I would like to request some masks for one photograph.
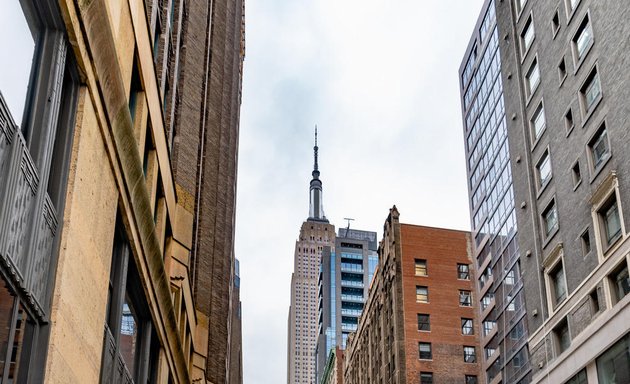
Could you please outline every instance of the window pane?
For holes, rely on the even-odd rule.
[[[467,280],[469,280],[469,265],[465,264],[458,264],[458,279]]]
[[[418,314],[418,330],[421,331],[430,331],[430,316],[427,314]]]
[[[423,286],[417,286],[416,289],[416,296],[417,302],[426,303],[428,303],[428,288]]]
[[[605,226],[608,245],[610,245],[620,236],[621,232],[621,226],[617,204],[616,199],[611,206],[606,210],[604,214],[605,220]]]
[[[557,213],[556,208],[554,203],[553,202],[550,208],[546,211],[544,215],[546,235],[549,236],[556,228],[557,230]]]
[[[431,345],[430,343],[421,343],[423,342],[419,343],[419,358],[422,359],[430,359],[432,358]]]
[[[138,318],[127,296],[123,305],[121,325],[120,346],[121,353],[128,369],[132,376],[134,375],[134,370],[138,339]]]
[[[615,276],[615,283],[617,296],[617,300],[620,300],[627,295],[630,291],[630,281],[628,269],[629,268],[625,267],[619,272]]]
[[[539,69],[536,61],[533,62],[532,66],[527,75],[527,79],[529,90],[529,94],[531,95],[534,91],[539,82],[540,78]]]
[[[470,306],[472,305],[471,296],[471,292],[469,291],[460,290],[459,292],[460,304],[462,306]]]
[[[416,259],[415,262],[415,272],[416,276],[427,276],[428,273],[427,268],[427,264],[426,260],[422,260]]]
[[[539,178],[539,186],[543,186],[547,183],[551,176],[551,167],[550,158],[548,153],[545,153],[542,158],[538,166]]]
[[[565,282],[563,268],[561,264],[557,269],[553,272],[552,277],[554,288],[554,293],[555,303],[559,303],[565,299],[567,294],[566,284]]]
[[[523,34],[524,48],[524,52],[526,52],[531,45],[532,42],[534,38],[534,29],[532,21],[530,20],[527,25],[525,30]]]
[[[597,99],[601,93],[601,88],[599,78],[597,72],[588,84],[585,91],[586,109],[590,110],[594,103]]]
[[[583,28],[575,41],[576,46],[577,50],[578,58],[581,58],[589,44],[592,40],[592,30],[590,24],[587,19],[587,24]]]
[[[10,53],[10,59],[2,59],[2,69],[0,73],[0,90],[6,101],[15,123],[20,127],[28,87],[35,45],[32,34],[19,2],[15,0],[11,1],[3,1],[0,16],[0,52]]]
[[[534,140],[538,139],[540,136],[546,125],[546,122],[544,113],[544,109],[542,105],[540,105],[533,118],[532,121],[534,128]]]
[[[614,345],[600,357],[597,360],[597,364],[598,380],[600,384],[611,384],[630,383],[630,335],[626,335],[625,337]]]

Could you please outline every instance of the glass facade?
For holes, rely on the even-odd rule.
[[[499,34],[496,23],[494,0],[490,1],[484,15],[479,33],[473,37],[472,48],[465,60],[462,75],[462,102],[464,109],[467,169],[471,212],[474,254],[477,268],[484,267],[477,285],[481,295],[476,296],[480,301],[486,317],[481,319],[483,334],[489,334],[496,326],[497,335],[482,345],[485,351],[492,350],[491,355],[484,354],[485,360],[496,353],[501,355],[485,372],[489,382],[498,375],[503,375],[503,382],[519,382],[527,372],[528,360],[524,322],[525,311],[520,270],[518,263],[518,247],[516,237],[516,219],[506,120],[501,73],[501,57],[499,49]],[[515,335],[517,339],[509,339],[509,335]]]

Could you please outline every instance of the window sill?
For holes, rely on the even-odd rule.
[[[550,175],[548,179],[543,185],[538,188],[536,199],[539,200],[541,196],[550,184],[551,181],[553,177],[553,175]]]
[[[613,154],[609,154],[607,158],[604,160],[602,162],[597,168],[593,169],[591,179],[590,177],[589,184],[593,184],[593,183],[597,178],[602,171],[606,166],[611,159]]]
[[[543,244],[543,249],[544,249],[548,246],[555,236],[559,231],[559,227],[556,227],[549,235],[545,237]]]
[[[616,247],[620,242],[620,240],[624,238],[624,237],[623,233],[620,233],[620,235],[610,243],[606,245],[606,248],[602,247],[603,249],[603,255],[605,259],[609,254],[613,253],[611,252],[612,250],[618,248]]]
[[[572,124],[570,127],[566,128],[566,137],[569,137],[570,135],[573,131],[575,127],[575,124]]]
[[[581,179],[576,183],[575,184],[573,188],[574,193],[577,189],[582,183],[582,179]]]

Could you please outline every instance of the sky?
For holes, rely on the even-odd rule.
[[[287,322],[295,242],[309,209],[309,185],[313,163],[314,126],[318,125],[319,165],[324,192],[324,209],[327,217],[337,228],[346,226],[345,217],[353,218],[352,228],[375,231],[382,235],[382,227],[391,207],[396,204],[404,223],[470,230],[458,76],[457,72],[482,5],[482,0],[267,0],[246,2],[246,52],[241,115],[236,224],[236,255],[240,262],[243,338],[244,384],[270,384],[287,383]]]

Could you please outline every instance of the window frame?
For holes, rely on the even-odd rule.
[[[527,104],[529,104],[529,102],[532,98],[539,86],[541,81],[541,74],[538,61],[538,56],[536,55],[528,67],[527,71],[525,73],[525,85]],[[533,84],[532,79],[532,75],[536,72],[536,80]]]
[[[578,93],[579,104],[580,104],[582,115],[582,126],[584,126],[599,104],[603,97],[603,90],[600,75],[599,77],[598,65],[595,64],[580,86]],[[588,101],[588,95],[595,83],[598,85],[599,91],[596,96],[595,95],[590,103]]]
[[[458,263],[457,264],[457,268],[458,280],[470,280],[470,264]]]
[[[543,237],[545,240],[545,245],[559,230],[559,215],[557,206],[555,196],[545,205],[545,207],[541,214],[541,224],[543,231]],[[555,213],[555,224],[549,228],[549,220],[548,213],[553,210]]]
[[[431,331],[430,318],[430,314],[417,313],[418,327],[418,331],[421,332],[429,332]],[[422,329],[425,328],[427,329]]]
[[[520,52],[522,56],[521,62],[523,61],[529,52],[536,38],[535,29],[533,18],[533,12],[531,12],[519,34]],[[531,38],[528,43],[527,37],[531,30]]]
[[[585,60],[594,44],[594,33],[589,12],[587,12],[580,23],[580,24],[573,34],[571,41],[571,50],[573,55],[574,65],[574,74],[576,74]],[[583,46],[581,51],[579,41],[585,31],[590,31],[590,36],[588,41]]]
[[[464,360],[465,363],[476,363],[477,359],[476,358],[476,347],[474,346],[463,346],[463,350]]]
[[[546,130],[547,125],[544,105],[544,101],[541,100],[529,120],[531,141],[532,143],[532,151],[536,146],[536,145],[540,140]],[[542,127],[538,130],[537,123],[542,117]]]
[[[428,286],[426,286],[416,285],[416,302],[419,303],[429,303],[429,290]],[[424,289],[426,293],[420,293],[421,289],[422,290]],[[425,298],[423,301],[423,297]]]
[[[428,263],[426,259],[414,259],[414,268],[415,266],[414,272],[415,276],[420,277],[428,277]]]
[[[459,290],[459,305],[462,307],[472,307],[472,302],[473,298],[472,297],[472,291],[470,290]]]
[[[474,335],[474,322],[472,318],[461,318],[461,327],[462,335],[467,335],[465,336]]]
[[[537,181],[536,185],[538,193],[538,197],[550,182],[553,177],[553,171],[552,167],[550,151],[549,147],[547,147],[537,161],[535,167],[536,181]],[[548,171],[545,178],[543,176],[543,172],[546,168]],[[543,170],[543,165],[545,167]]]
[[[432,360],[432,344],[429,342],[419,342],[418,344],[419,358],[421,360]],[[428,346],[428,352],[426,351],[422,351],[422,347],[425,347]]]
[[[571,347],[572,339],[571,331],[569,325],[568,319],[565,317],[556,324],[553,329],[554,341],[554,347],[555,357],[559,356],[566,351]],[[568,340],[568,343],[564,343]],[[563,337],[566,336],[566,339]]]
[[[587,142],[587,152],[589,160],[592,179],[601,171],[612,156],[612,152],[609,135],[608,136],[606,120],[602,122],[597,129]],[[598,159],[596,157],[596,150],[601,141],[605,145],[606,149],[601,155],[597,155]]]

